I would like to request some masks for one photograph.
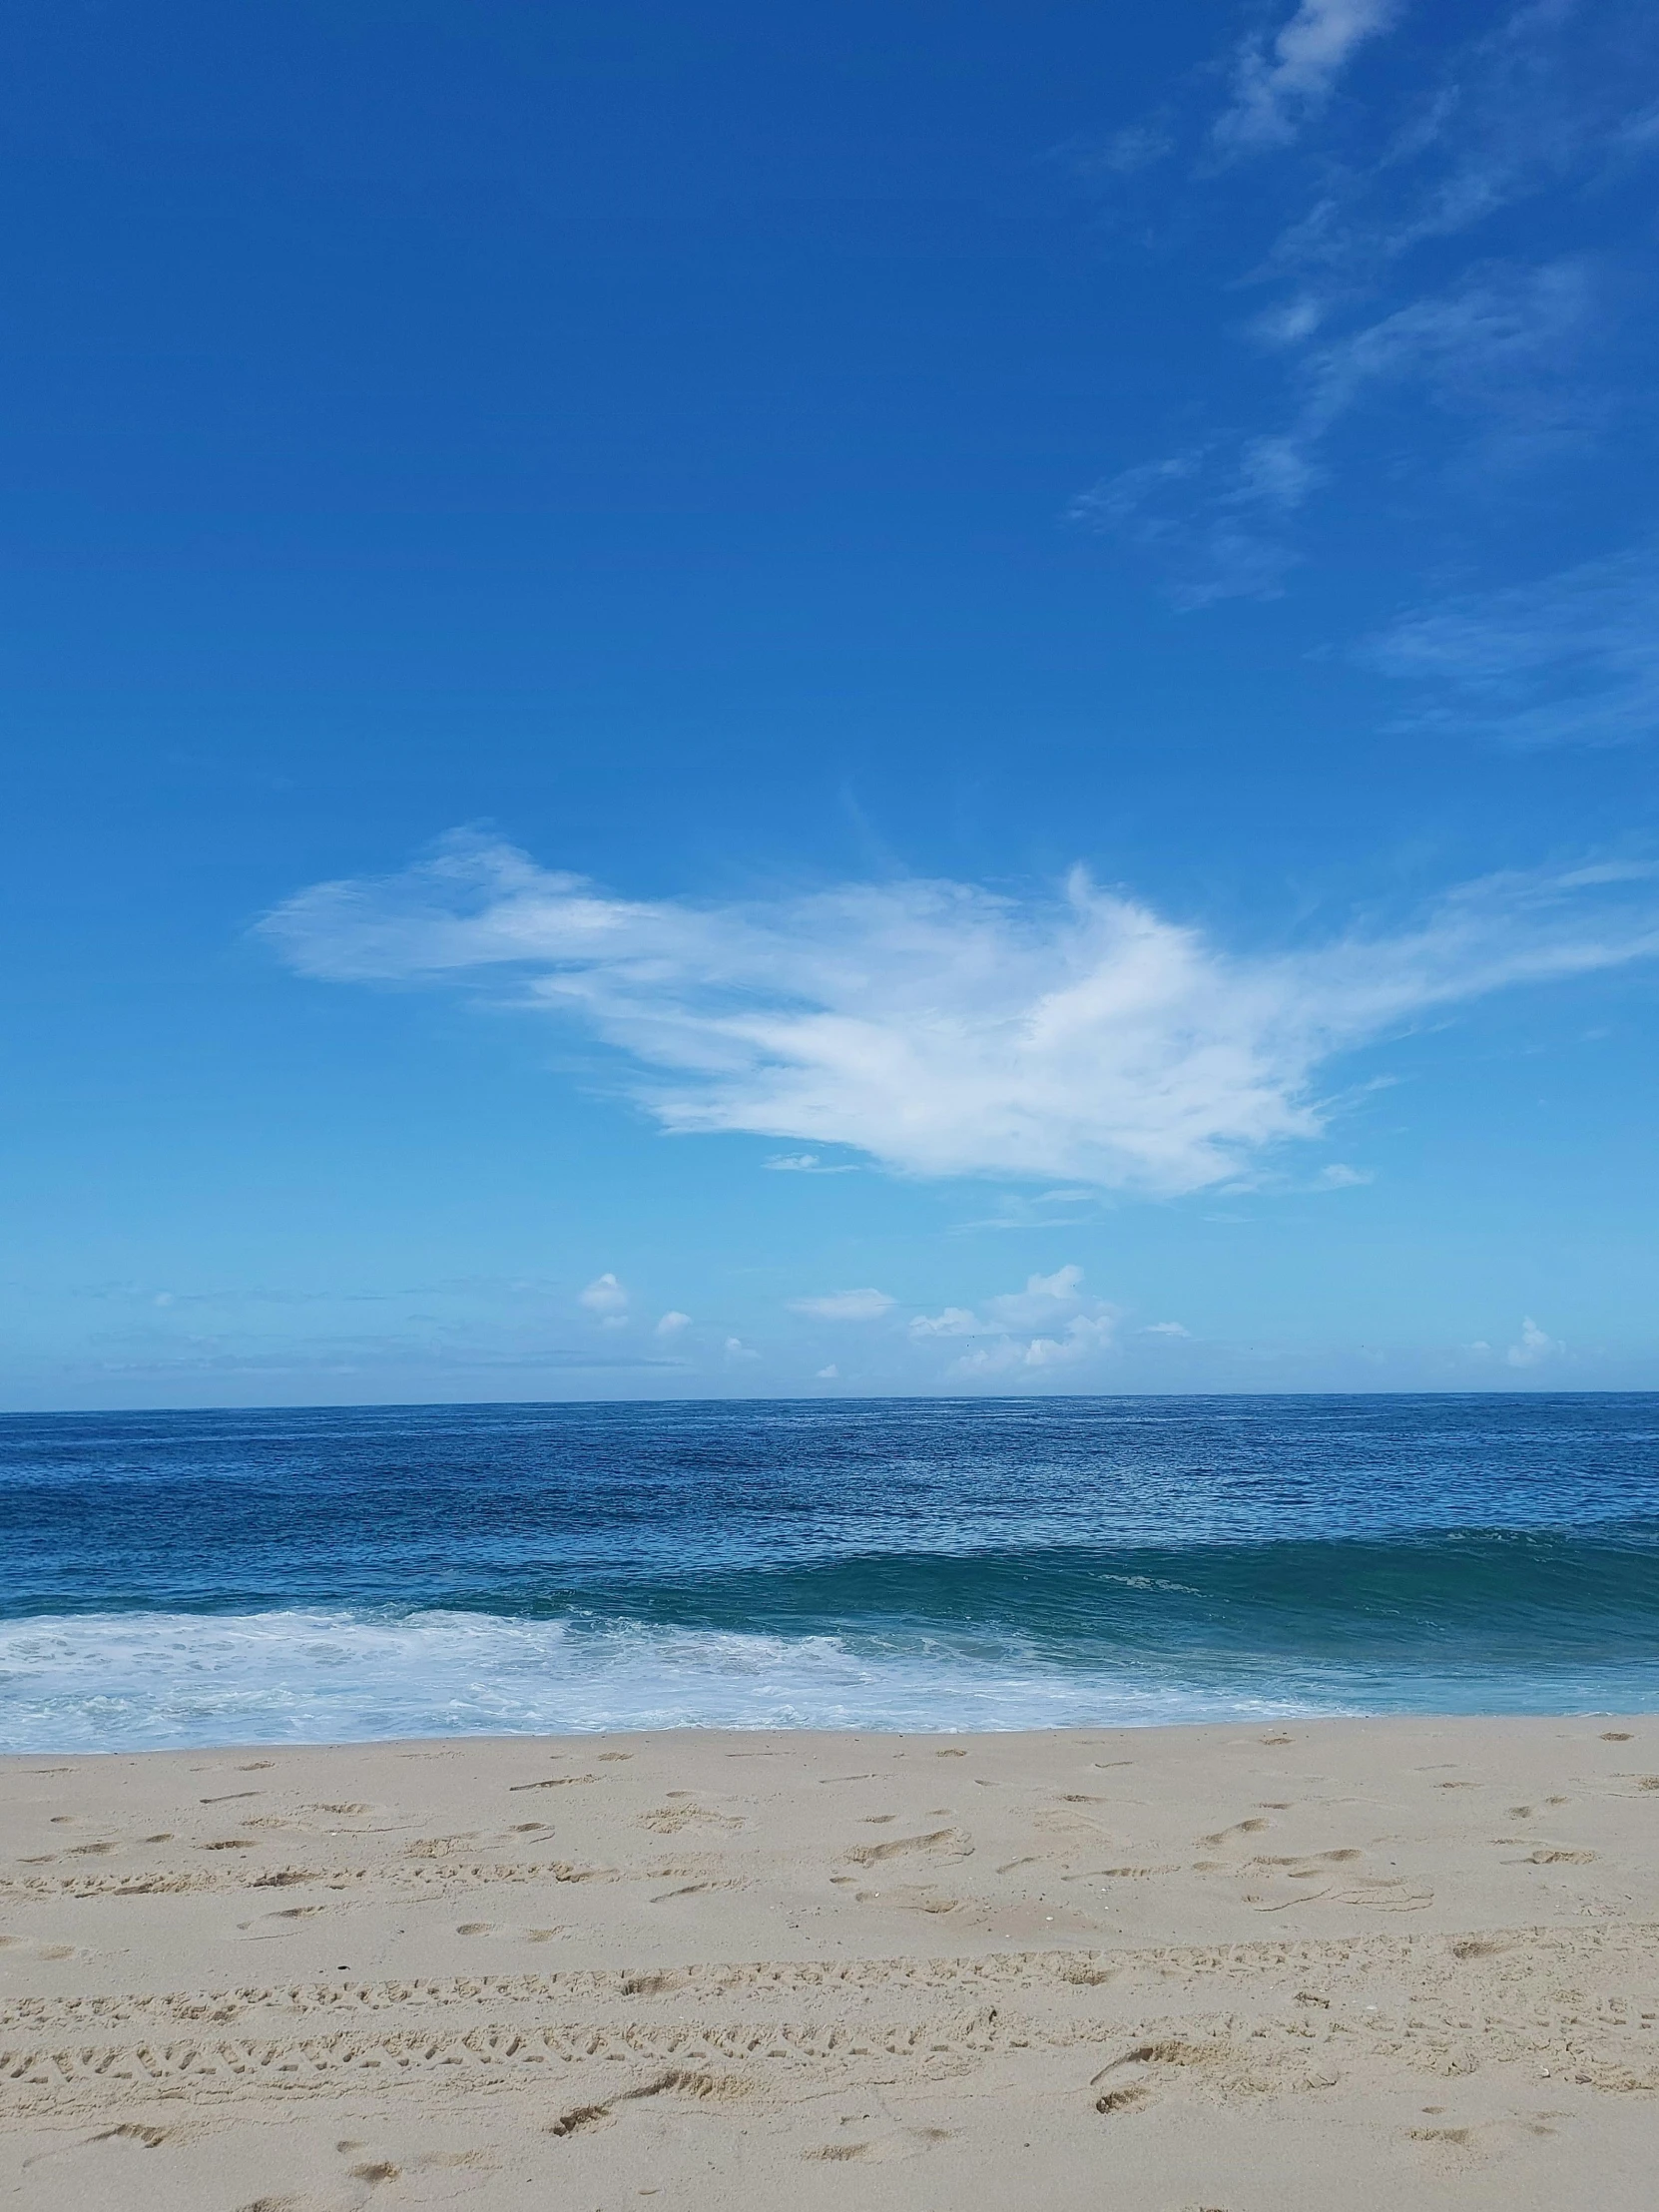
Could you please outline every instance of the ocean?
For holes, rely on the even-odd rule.
[[[1659,1395],[1521,1394],[557,1404],[0,1416],[0,1750],[57,1751],[684,1726],[970,1730],[1395,1712],[1629,1711],[1659,1707]]]

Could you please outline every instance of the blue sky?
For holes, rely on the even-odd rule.
[[[0,1402],[17,1407],[939,1390],[1659,1386],[1654,1013],[1659,974],[1659,429],[1654,410],[1659,27],[1640,5],[1436,6],[1364,0],[1136,12],[1093,5],[302,5],[47,7],[28,1],[0,29],[5,130],[5,1028]]]

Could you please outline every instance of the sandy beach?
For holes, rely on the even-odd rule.
[[[350,2206],[779,2207],[1108,2206],[1143,2212],[1648,2205],[1659,2129],[1659,1718],[1331,1722],[957,1737],[693,1733],[4,1760],[0,1773],[0,2201],[46,2212],[165,2206],[183,2212],[339,2212]]]

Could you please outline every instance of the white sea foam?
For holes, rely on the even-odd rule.
[[[407,1613],[310,1609],[210,1616],[169,1613],[66,1615],[0,1623],[0,1750],[126,1750],[234,1742],[317,1742],[478,1733],[553,1733],[691,1726],[969,1730],[1150,1723],[1270,1716],[1344,1708],[1339,1698],[1253,1695],[1248,1687],[1175,1681],[1163,1670],[1061,1668],[1010,1637],[918,1637],[903,1644],[834,1636],[744,1633],[638,1623],[532,1619],[443,1610]]]

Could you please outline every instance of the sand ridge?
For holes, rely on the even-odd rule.
[[[337,2212],[361,2204],[768,2204],[1115,2203],[1156,2212],[1324,2204],[1559,2205],[1587,2183],[1605,2204],[1641,2203],[1659,2108],[1659,1721],[1392,1721],[965,1737],[680,1734],[4,1761],[0,1775],[0,2203]]]

